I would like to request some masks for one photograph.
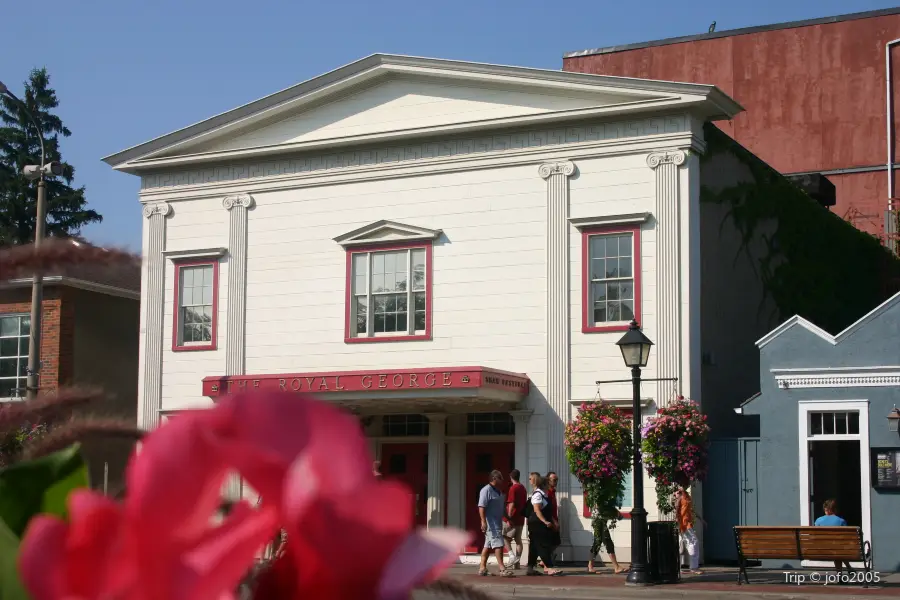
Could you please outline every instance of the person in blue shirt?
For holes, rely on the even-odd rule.
[[[836,515],[837,507],[837,502],[832,499],[828,499],[823,504],[825,515],[817,518],[814,524],[816,526],[825,526],[832,527],[839,526],[843,527],[848,525],[844,519]],[[838,572],[842,571],[842,565],[841,561],[834,561],[835,567]],[[847,563],[848,569],[850,569],[849,563]]]
[[[816,519],[814,526],[848,526],[847,522],[842,518],[836,515],[837,507],[837,501],[830,499],[823,502],[824,515]]]

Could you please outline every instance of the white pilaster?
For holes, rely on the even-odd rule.
[[[548,468],[560,474],[557,496],[560,507],[561,535],[563,547],[569,545],[569,529],[566,508],[569,504],[570,475],[565,455],[564,428],[569,418],[570,358],[569,227],[569,177],[575,173],[576,165],[569,160],[540,165],[539,175],[547,181],[547,401],[556,417],[548,422]]]
[[[163,202],[144,205],[142,213],[148,220],[146,253],[144,261],[146,272],[144,289],[142,295],[144,330],[142,354],[143,364],[142,369],[143,373],[138,426],[144,429],[152,429],[157,427],[161,405],[161,381],[162,363],[165,272],[165,259],[166,219],[172,212],[171,205]]]
[[[529,449],[528,426],[534,410],[513,410],[508,413],[513,417],[515,428],[515,461],[514,468],[519,469],[522,482],[527,481],[530,470],[529,461]]]
[[[656,228],[656,292],[657,330],[655,342],[657,378],[679,377],[676,387],[669,381],[657,381],[656,404],[661,407],[665,406],[672,397],[673,387],[682,391],[682,358],[681,345],[683,332],[682,327],[682,267],[685,256],[682,247],[682,236],[687,233],[682,231],[682,213],[679,175],[681,165],[685,164],[687,156],[685,151],[674,150],[652,153],[647,158],[647,165],[656,172],[656,201],[655,206]]]
[[[225,197],[222,204],[229,213],[229,253],[228,284],[225,353],[225,375],[245,375],[245,341],[247,254],[248,232],[248,212],[254,205],[254,198],[247,194]]]
[[[254,206],[254,199],[247,193],[223,198],[223,207],[229,212],[229,236],[226,332],[225,345],[225,375],[245,375],[245,355],[246,287],[248,227],[248,211]],[[229,477],[226,483],[225,496],[234,499],[247,498],[241,478],[236,474]]]
[[[446,414],[430,413],[426,415],[429,419],[428,454],[428,473],[427,528],[443,527],[445,520],[445,466],[446,462],[445,445],[446,440],[445,431],[447,418]]]

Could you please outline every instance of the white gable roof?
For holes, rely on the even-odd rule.
[[[473,131],[617,115],[679,110],[688,111],[710,120],[730,118],[743,108],[714,86],[666,82],[446,60],[376,54],[219,115],[104,158],[114,168],[129,172],[168,166],[227,160],[237,157],[262,156],[313,149],[426,136],[456,134]]]
[[[793,327],[801,327],[832,345],[836,345],[866,323],[872,320],[900,302],[900,291],[836,335],[831,334],[798,315],[792,317],[757,341],[756,344],[760,349]]]

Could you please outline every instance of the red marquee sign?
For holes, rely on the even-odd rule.
[[[203,394],[209,398],[235,393],[258,390],[316,393],[377,392],[451,389],[459,390],[485,388],[514,392],[524,396],[528,394],[530,381],[526,375],[479,367],[452,367],[448,368],[357,371],[234,376],[211,376],[203,379]]]

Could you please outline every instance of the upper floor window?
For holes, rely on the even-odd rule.
[[[211,350],[216,349],[217,322],[218,270],[218,260],[175,263],[175,288],[173,326],[173,351],[202,350]]]
[[[583,231],[583,321],[582,332],[626,331],[631,320],[640,320],[640,290],[641,282],[640,259],[640,226],[625,227],[617,226]]]
[[[0,315],[0,399],[20,399],[25,396],[30,328],[30,315],[11,314],[13,315]]]
[[[349,342],[431,339],[431,244],[418,244],[376,248],[353,248],[348,251],[347,312],[345,332],[345,340]]]

